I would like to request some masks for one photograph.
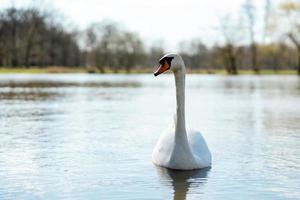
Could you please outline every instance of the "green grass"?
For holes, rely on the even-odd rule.
[[[270,70],[261,70],[259,74],[260,75],[295,75],[297,74],[296,70],[276,70],[278,71]],[[192,74],[214,74],[227,75],[227,72],[224,70],[189,70],[188,72]],[[256,75],[256,73],[254,71],[250,70],[240,70],[238,71],[239,75]]]
[[[260,75],[296,75],[297,73],[297,71],[295,70],[276,70],[278,71],[270,70],[261,70],[260,73]],[[251,70],[240,70],[240,72],[238,73],[243,74],[256,74]]]
[[[0,74],[10,74],[14,73],[25,74],[33,74],[52,73],[87,73],[87,70],[84,68],[78,68],[60,67],[56,67],[38,68],[34,67],[30,68],[11,68],[3,67],[5,68],[0,68]]]
[[[47,69],[31,68],[27,69],[21,68],[0,68],[0,74],[4,74],[17,73],[35,73],[33,74],[38,73],[47,73]]]
[[[29,68],[13,68],[3,67],[5,68],[0,68],[0,74],[10,74],[14,73],[21,74],[32,74],[53,73],[100,73],[100,71],[94,68],[74,67],[75,68],[69,67],[53,67],[39,68],[35,67]],[[261,70],[259,75],[295,75],[297,74],[296,70],[280,70],[276,71],[272,70]],[[206,70],[200,69],[202,70],[188,70],[188,73],[193,74],[214,74],[225,75],[227,74],[225,70]],[[145,69],[133,69],[129,72],[132,74],[147,73],[152,73],[156,70],[153,68],[149,68]],[[116,73],[117,74],[125,74],[128,72],[125,70],[119,70],[116,72],[110,69],[106,69],[104,73],[112,74]],[[239,70],[239,74],[242,75],[251,75],[256,74],[251,70]]]

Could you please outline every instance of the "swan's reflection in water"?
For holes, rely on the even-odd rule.
[[[188,192],[191,186],[194,188],[198,188],[202,186],[206,183],[207,179],[207,176],[210,170],[210,168],[206,168],[198,170],[180,171],[182,170],[173,170],[156,166],[156,170],[162,183],[167,185],[171,185],[173,188],[174,193],[173,194],[173,200],[185,200]]]

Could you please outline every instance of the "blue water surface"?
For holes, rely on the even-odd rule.
[[[151,154],[160,134],[172,123],[176,105],[175,98],[174,79],[169,73],[155,78],[151,75],[98,75],[78,74],[58,75],[41,74],[37,75],[0,75],[0,199],[159,199],[271,199],[300,199],[300,79],[295,76],[244,76],[188,75],[186,89],[186,109],[187,127],[201,131],[207,142],[213,156],[212,168],[198,171],[183,172],[168,170],[154,166],[151,161]]]

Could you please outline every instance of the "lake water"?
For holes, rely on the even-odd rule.
[[[173,77],[169,74],[154,77],[150,75],[94,75],[83,74],[55,75],[0,75],[0,199],[174,199],[178,200],[185,199],[300,199],[300,78],[295,76],[241,76],[187,75],[186,107],[187,128],[199,129],[205,137],[213,157],[213,163],[210,169],[186,172],[168,170],[154,166],[151,161],[151,153],[160,135],[172,122],[175,109],[175,94]]]

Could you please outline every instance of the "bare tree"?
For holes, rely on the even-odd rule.
[[[163,45],[163,41],[159,40],[161,41],[156,41],[153,43],[152,44],[146,53],[147,55],[146,61],[145,65],[148,67],[152,67],[157,65],[158,64],[157,60],[163,56],[165,52],[164,48],[163,50],[164,43]]]
[[[18,18],[17,14],[18,14],[17,10],[13,7],[7,11],[7,15],[8,19],[11,23],[10,24],[10,37],[11,45],[10,43],[11,53],[11,65],[13,66],[17,66],[19,65],[18,58],[17,44],[18,22]]]
[[[236,43],[240,40],[241,27],[237,24],[236,23],[232,17],[228,14],[220,18],[220,31],[223,36],[225,41],[225,45],[222,49],[223,53],[223,58],[226,71],[230,74],[238,74],[237,61],[237,55],[238,47],[237,49],[238,44]]]
[[[55,18],[54,14],[49,15],[35,8],[18,9],[14,8],[9,8],[0,12],[0,45],[1,63],[7,66],[24,66],[29,67],[32,65],[36,65],[40,66],[45,64],[52,65],[70,66],[79,65],[79,60],[78,60],[80,52],[76,36],[76,32],[66,31],[62,25],[56,22],[55,23],[51,22],[50,18]]]
[[[46,17],[41,14],[38,10],[34,9],[30,9],[22,14],[23,22],[23,26],[22,31],[23,29],[23,33],[24,47],[25,45],[24,52],[24,64],[27,68],[30,67],[30,58],[32,51],[33,48],[37,41],[35,40],[37,36],[39,30],[45,28],[44,23],[44,21]]]
[[[138,64],[141,64],[142,62],[145,58],[144,53],[145,55],[143,44],[139,37],[135,34],[130,32],[125,32],[121,38],[123,38],[124,42],[124,58],[125,64],[124,62],[125,69],[127,73],[130,73],[132,67],[134,67]]]
[[[269,31],[268,32],[269,21],[271,13],[272,5],[271,0],[265,0],[264,13],[263,24],[263,28],[262,43],[264,43],[265,42]]]
[[[254,72],[258,74],[260,70],[258,66],[257,65],[257,50],[255,38],[255,33],[256,15],[256,9],[252,1],[253,0],[246,0],[243,6],[244,11],[245,15],[245,18],[247,22],[247,27],[249,35],[250,41],[251,59],[251,65]]]
[[[187,41],[183,41],[179,43],[179,51],[181,55],[184,59],[186,63],[187,66],[193,69],[199,69],[199,67],[208,67],[208,61],[210,57],[208,51],[208,49],[202,41],[198,39],[194,39]]]
[[[285,20],[284,20],[287,24],[288,25],[287,30],[285,33],[289,39],[294,45],[296,48],[298,56],[297,63],[297,72],[299,76],[300,74],[300,19],[300,2],[294,1],[290,1],[290,0],[284,2],[279,5],[280,10]]]

